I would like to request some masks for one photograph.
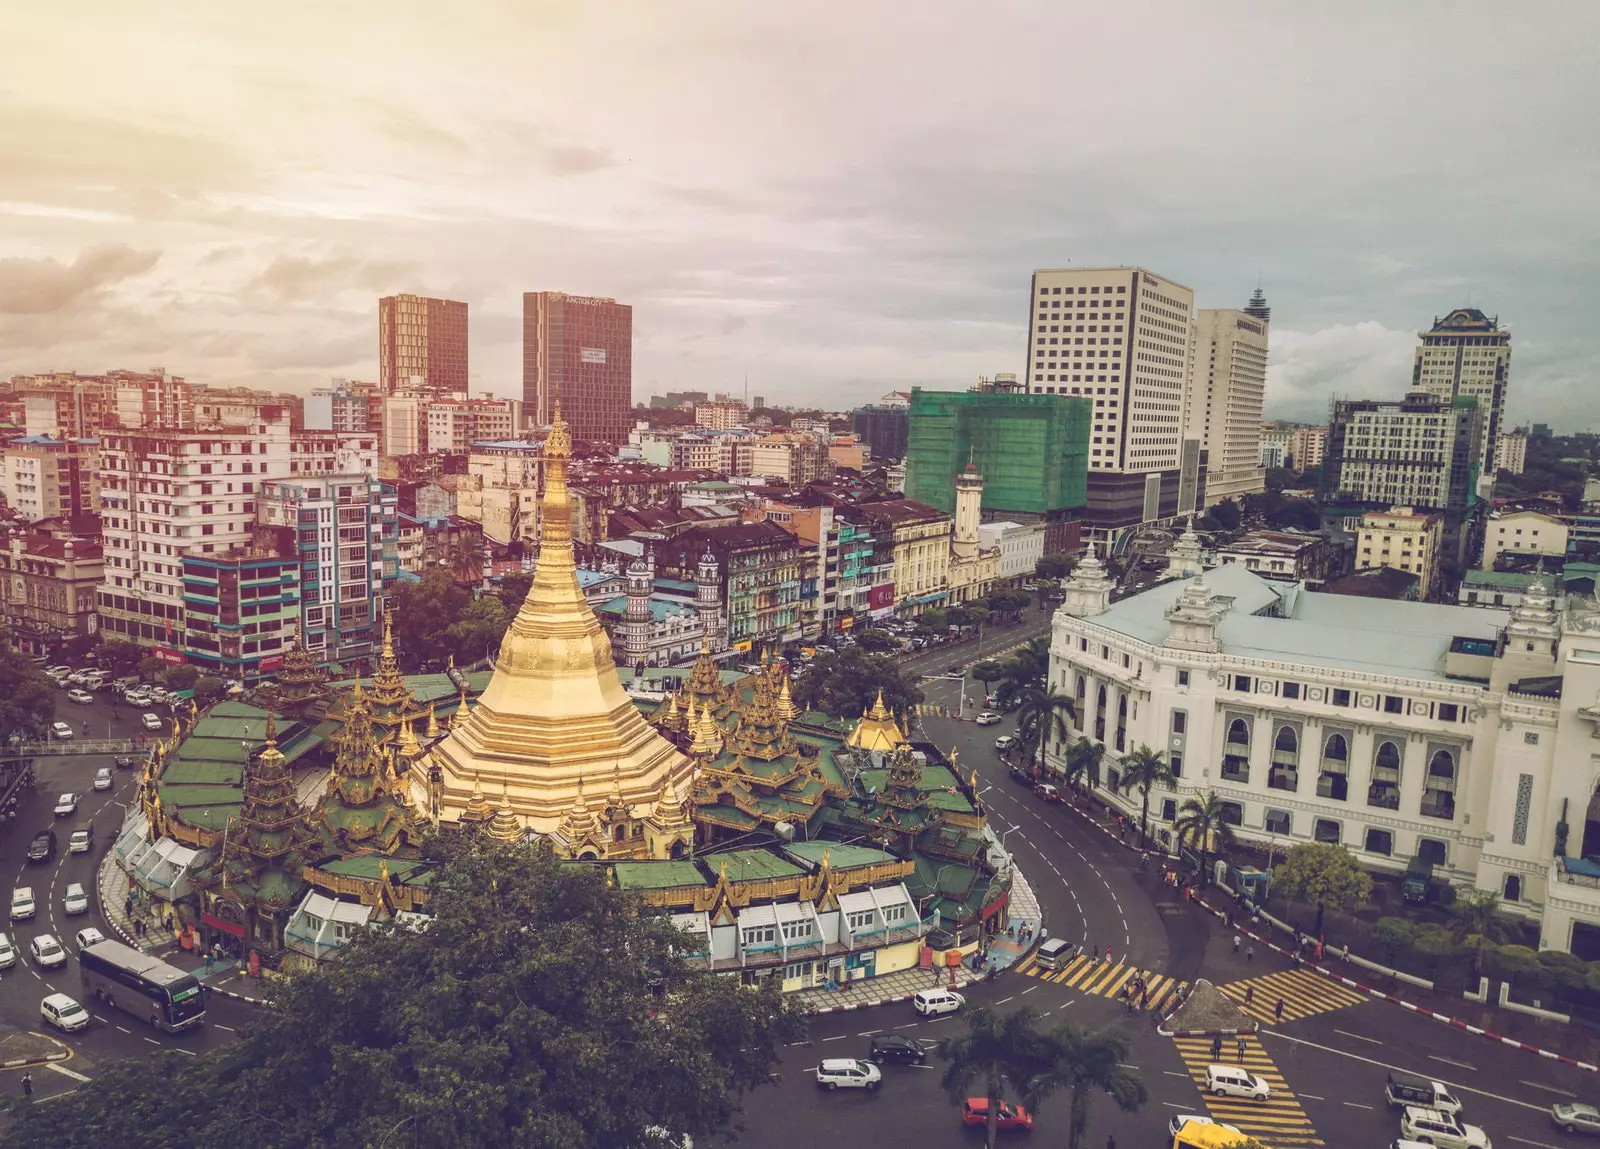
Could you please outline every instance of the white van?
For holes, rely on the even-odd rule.
[[[926,1017],[938,1016],[959,1011],[965,1002],[964,996],[954,991],[945,989],[927,989],[918,992],[913,999],[915,1011]]]
[[[1049,970],[1058,970],[1064,968],[1076,954],[1077,947],[1061,938],[1049,938],[1041,944],[1036,953],[1036,964],[1041,968]]]
[[[1408,1106],[1402,1113],[1401,1132],[1403,1138],[1431,1143],[1441,1149],[1491,1149],[1491,1143],[1486,1133],[1479,1127],[1458,1122],[1456,1118],[1439,1110]]]
[[[1259,1101],[1268,1101],[1271,1096],[1271,1087],[1265,1079],[1238,1066],[1213,1064],[1207,1067],[1206,1086],[1208,1092],[1215,1094],[1250,1098]]]

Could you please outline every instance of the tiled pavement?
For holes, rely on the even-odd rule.
[[[1298,1149],[1324,1145],[1294,1094],[1289,1091],[1280,1072],[1254,1037],[1240,1039],[1224,1038],[1218,1063],[1242,1066],[1250,1072],[1265,1079],[1271,1087],[1271,1098],[1266,1101],[1210,1094],[1205,1096],[1206,1110],[1215,1120],[1230,1125],[1276,1149]],[[1205,1095],[1207,1066],[1212,1064],[1213,1039],[1208,1037],[1174,1038],[1179,1053],[1199,1089]],[[1242,1062],[1237,1055],[1241,1039],[1245,1045]]]
[[[1338,984],[1305,969],[1291,969],[1223,985],[1218,987],[1260,1023],[1271,1024],[1278,1021],[1288,1022],[1352,1006],[1369,1000],[1368,996]],[[1280,1000],[1284,1004],[1281,1018],[1277,1016],[1276,1005]]]

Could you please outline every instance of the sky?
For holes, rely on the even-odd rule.
[[[1242,306],[1259,284],[1273,307],[1267,416],[1319,421],[1331,396],[1398,397],[1408,384],[1417,331],[1458,305],[1482,307],[1514,332],[1509,418],[1577,429],[1597,422],[1595,306],[1600,304],[1598,4],[1407,3],[950,2],[783,5],[649,0],[256,4],[56,2],[11,6],[0,41],[0,374],[161,366],[194,382],[309,390],[335,377],[377,378],[377,297],[403,290],[469,302],[473,391],[519,396],[521,292],[547,289],[613,297],[634,306],[634,397],[682,389],[751,393],[776,403],[846,408],[910,386],[962,390],[980,375],[1024,371],[1029,277],[1034,267],[1138,265],[1195,289],[1198,307]]]

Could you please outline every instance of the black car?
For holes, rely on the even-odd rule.
[[[1019,765],[1013,765],[1008,772],[1012,780],[1031,786],[1035,783],[1034,771],[1030,767]]]
[[[889,1034],[874,1036],[871,1040],[869,1052],[867,1059],[875,1063],[896,1062],[910,1064],[924,1064],[927,1055],[919,1043],[898,1035]]]
[[[48,863],[54,856],[57,846],[56,836],[53,830],[42,830],[35,834],[28,846],[26,857],[30,864]]]
[[[134,756],[128,755],[117,755],[114,759],[114,766],[119,769],[134,769],[137,765],[137,760]]]

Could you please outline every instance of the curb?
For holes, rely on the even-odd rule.
[[[6,1070],[50,1063],[67,1060],[72,1056],[71,1052],[48,1054],[40,1057],[13,1059],[0,1063],[0,1070]]]
[[[827,1006],[808,1011],[812,1015],[821,1015],[851,1011],[907,1001],[914,997],[916,993],[909,993],[854,1002],[845,1005]],[[956,990],[962,990],[971,984],[970,980],[964,979],[956,982]],[[937,988],[949,988],[946,984]]]

